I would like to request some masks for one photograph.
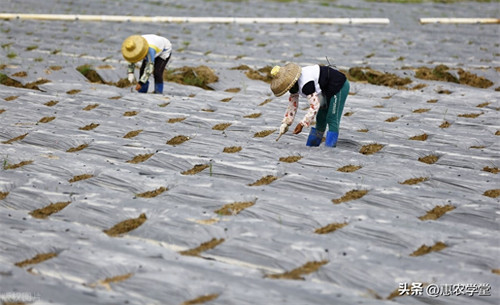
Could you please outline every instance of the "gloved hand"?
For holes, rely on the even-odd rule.
[[[135,80],[134,74],[132,73],[128,73],[128,81],[131,83],[133,83]]]
[[[303,127],[304,126],[300,123],[299,123],[294,130],[293,134],[298,134],[302,131]]]
[[[141,83],[137,83],[136,87],[134,88],[138,91],[142,89],[142,87]]]
[[[287,132],[289,127],[286,123],[282,123],[280,127],[280,134],[283,134]]]

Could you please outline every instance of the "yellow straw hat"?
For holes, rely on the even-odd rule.
[[[282,67],[278,66],[273,67],[271,71],[272,80],[271,81],[271,89],[275,96],[279,97],[286,93],[296,82],[300,76],[301,72],[301,67],[294,63],[289,63]]]
[[[135,63],[143,59],[147,55],[148,49],[148,44],[145,38],[139,35],[132,35],[125,39],[122,45],[121,49],[123,57],[129,62]]]

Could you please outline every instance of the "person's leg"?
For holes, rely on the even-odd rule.
[[[345,103],[349,92],[350,85],[347,79],[342,88],[336,95],[332,97],[330,101],[330,105],[327,116],[326,120],[328,124],[329,131],[327,133],[325,145],[331,147],[335,147],[338,139],[339,128]]]
[[[139,79],[143,76],[147,63],[146,59],[144,59],[141,65],[139,72]],[[141,88],[138,92],[143,93],[147,93],[149,85],[149,81],[147,81]]]
[[[154,71],[155,89],[154,93],[159,93],[159,94],[163,93],[163,73],[170,57],[166,59],[166,60],[159,57],[158,56],[155,60],[154,65]]]
[[[327,105],[323,105],[321,104],[320,108],[318,110],[316,117],[316,126],[311,128],[306,144],[306,146],[319,146],[321,143],[325,129],[326,129],[326,123],[327,123],[326,119],[328,111],[328,107]],[[322,95],[320,101],[324,102],[324,98]]]

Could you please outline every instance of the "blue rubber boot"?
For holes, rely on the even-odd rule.
[[[155,89],[154,93],[161,94],[163,93],[163,85],[165,84],[161,83],[155,83]]]
[[[307,140],[306,145],[307,146],[319,146],[321,143],[324,132],[317,131],[317,129],[313,127],[312,127]]]
[[[336,147],[336,144],[338,140],[338,137],[339,133],[337,132],[332,131],[328,131],[326,135],[326,139],[325,144],[326,147]]]
[[[148,92],[149,82],[149,81],[147,82],[146,83],[142,85],[140,90],[137,91],[140,93],[146,93]]]

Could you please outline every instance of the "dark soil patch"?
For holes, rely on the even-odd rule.
[[[266,100],[259,104],[258,106],[263,106],[272,101],[272,99],[266,99]]]
[[[136,164],[143,162],[144,162],[154,155],[154,153],[149,153],[151,154],[140,154],[134,157],[134,158],[125,162],[129,163]]]
[[[328,261],[324,260],[322,261],[316,261],[308,262],[302,266],[293,270],[279,274],[266,275],[267,278],[276,279],[283,279],[300,280],[304,280],[303,275],[304,275],[316,272],[320,267],[328,263]]]
[[[343,115],[347,117],[354,115],[353,114],[355,113],[353,112],[347,112]]]
[[[166,103],[158,104],[158,106],[163,108],[164,107],[168,106],[170,103],[171,102],[164,102]]]
[[[44,84],[50,82],[49,80],[44,79],[36,80],[38,81],[28,83],[24,85],[18,81],[15,80],[11,78],[4,74],[0,73],[0,84],[7,86],[10,86],[18,88],[22,88],[41,91],[38,86],[39,85]]]
[[[181,122],[185,120],[187,118],[185,117],[180,117],[178,118],[172,118],[167,121],[167,122],[171,124]]]
[[[57,71],[62,69],[62,67],[60,66],[51,66],[48,68],[54,71]]]
[[[223,207],[215,211],[216,214],[228,216],[233,216],[238,214],[243,210],[252,206],[256,203],[254,202],[251,201],[247,202],[236,202],[229,204],[224,205]]]
[[[266,130],[258,132],[254,134],[254,137],[259,138],[267,137],[269,135],[275,132],[276,130],[277,129],[273,129],[271,130]]]
[[[398,120],[400,118],[396,116],[392,116],[394,117],[391,117],[385,120],[385,122],[394,122]]]
[[[93,175],[89,174],[81,174],[83,175],[79,175],[75,176],[68,181],[71,183],[77,182],[79,181],[89,179],[93,177]]]
[[[449,82],[462,84],[478,88],[487,88],[493,85],[493,82],[483,77],[478,76],[475,74],[465,71],[462,68],[458,69],[458,78],[449,72],[450,68],[445,65],[439,65],[434,68],[421,67],[416,70],[415,78],[418,78],[428,80]]]
[[[498,174],[500,171],[498,167],[495,167],[491,168],[488,166],[487,166],[483,168],[483,171],[489,172],[494,174]]]
[[[223,150],[224,153],[236,153],[242,150],[242,147],[240,146],[234,146],[230,147],[225,147]]]
[[[52,121],[56,118],[54,117],[44,117],[37,122],[42,123],[47,123]]]
[[[303,156],[290,156],[286,157],[280,157],[279,160],[281,162],[289,163],[293,163],[298,161],[303,158],[301,157]]]
[[[27,77],[28,73],[27,75],[27,72],[23,71],[22,71],[12,74],[12,76],[17,77]]]
[[[136,194],[137,197],[146,198],[152,198],[156,197],[161,194],[168,190],[168,188],[164,187],[159,187],[158,189],[151,191],[147,191],[142,193]]]
[[[354,172],[362,168],[362,166],[351,165],[347,165],[337,169],[337,171],[351,173],[349,172]]]
[[[226,98],[219,100],[222,102],[228,102],[232,100],[232,98],[228,97],[230,98]]]
[[[208,112],[215,112],[215,110],[211,109],[201,109],[201,111]]]
[[[338,199],[334,199],[331,201],[335,204],[339,204],[345,202],[359,199],[366,195],[368,192],[368,190],[352,190],[348,192],[345,195]]]
[[[424,134],[419,135],[415,136],[409,138],[409,140],[424,141],[426,141],[428,139],[428,135],[424,133]]]
[[[421,256],[427,254],[431,252],[437,252],[442,250],[446,248],[448,246],[444,243],[442,242],[438,242],[432,246],[423,245],[418,249],[411,254],[409,255],[412,256]]]
[[[174,137],[168,141],[167,140],[166,144],[173,145],[179,145],[189,140],[191,138],[181,135]]]
[[[479,113],[462,114],[459,114],[458,117],[471,118],[476,118],[485,113],[481,112],[481,113],[477,114]]]
[[[128,219],[121,222],[115,225],[111,228],[103,231],[105,233],[109,236],[111,237],[115,237],[125,233],[127,233],[137,228],[143,224],[147,219],[146,215],[143,212],[138,218]]]
[[[451,125],[451,123],[447,121],[445,121],[438,127],[441,128],[449,128]]]
[[[96,71],[89,65],[83,65],[76,68],[82,75],[83,75],[92,83],[98,83],[102,84],[106,83],[104,81]]]
[[[436,103],[439,101],[436,99],[430,99],[432,100],[428,100],[427,103]]]
[[[359,132],[365,133],[369,131],[368,129],[360,129],[356,131]]]
[[[270,175],[268,175],[264,177],[251,184],[248,185],[250,186],[256,186],[267,185],[278,179],[278,177]]]
[[[223,91],[226,91],[224,92],[237,93],[241,91],[241,88],[229,88]]]
[[[381,150],[384,146],[385,145],[379,144],[367,144],[369,145],[365,145],[360,149],[360,153],[366,155],[370,155],[375,153]]]
[[[92,123],[83,127],[80,127],[79,130],[92,130],[98,127],[101,124]]]
[[[426,108],[420,108],[422,109],[417,109],[411,112],[416,113],[424,113],[430,111],[430,109]]]
[[[122,96],[112,96],[114,97],[110,97],[107,99],[113,100],[117,100],[122,98]]]
[[[214,248],[225,241],[224,239],[219,239],[213,238],[213,239],[207,242],[203,243],[199,246],[195,248],[179,252],[181,255],[190,256],[200,256],[201,253]]]
[[[163,76],[166,81],[173,82],[185,85],[190,85],[199,87],[206,90],[212,90],[214,89],[207,85],[218,81],[218,77],[212,69],[206,66],[202,65],[197,67],[191,67],[185,66],[180,68],[172,69],[165,71]]]
[[[209,302],[218,298],[219,294],[211,294],[207,295],[204,295],[188,301],[183,302],[182,305],[188,305],[203,304]]]
[[[139,112],[137,111],[127,111],[122,115],[124,116],[128,116],[128,117],[137,115]]]
[[[78,93],[82,91],[78,89],[73,89],[68,91],[67,90],[66,94],[71,95],[77,94]]]
[[[338,229],[340,229],[347,225],[347,223],[345,222],[343,223],[333,223],[329,224],[326,226],[316,229],[315,232],[317,234],[327,234],[335,231]]]
[[[500,189],[491,189],[493,190],[488,190],[483,193],[484,196],[490,197],[492,198],[496,198],[500,196]]]
[[[44,105],[50,107],[54,106],[59,103],[57,102],[59,101],[52,100],[50,101],[45,103]]]
[[[460,69],[458,70],[459,78],[459,83],[478,88],[487,88],[492,86],[493,82],[483,77],[478,76],[474,74],[463,70],[464,69]]]
[[[355,82],[367,82],[371,84],[385,86],[400,89],[407,89],[406,85],[410,84],[412,82],[410,78],[402,78],[394,74],[381,72],[367,67],[364,68],[360,67],[354,67],[349,69],[347,72],[343,71],[346,75],[349,80]]]
[[[208,164],[196,164],[192,169],[185,171],[180,174],[184,175],[194,175],[211,166]]]
[[[62,202],[52,203],[40,209],[37,209],[29,213],[32,217],[42,219],[44,219],[51,215],[60,211],[70,204],[72,202],[70,201],[66,202]]]
[[[98,107],[100,105],[96,103],[97,104],[92,104],[85,106],[87,107],[82,108],[82,110],[87,111],[89,111]]]
[[[32,164],[35,161],[31,160],[27,160],[29,161],[23,161],[19,163],[15,164],[9,164],[4,166],[5,171],[6,170],[11,169],[16,169],[22,167],[26,165]]]
[[[29,133],[25,133],[25,134],[12,138],[6,141],[1,142],[4,144],[10,144],[14,142],[23,140],[28,134]]]
[[[423,216],[418,217],[419,219],[423,221],[426,220],[435,220],[439,218],[445,214],[446,213],[455,209],[455,207],[451,205],[446,205],[444,206],[437,206],[433,208],[433,209],[429,211]]]
[[[418,158],[418,161],[428,164],[433,164],[438,161],[439,157],[435,155],[431,155],[427,156]]]
[[[500,136],[500,130],[497,130],[495,133],[496,136]]]
[[[420,177],[418,178],[414,178],[408,179],[403,182],[400,182],[400,184],[409,185],[414,185],[423,182],[428,181],[429,179],[425,177]]]
[[[45,261],[55,257],[57,256],[57,253],[51,252],[49,253],[37,254],[37,255],[30,259],[25,260],[20,262],[15,263],[15,266],[20,267],[22,267],[21,268],[29,265],[38,264]]]
[[[16,99],[20,96],[10,96],[3,99],[6,101],[11,101]]]
[[[1,114],[7,110],[4,109],[0,109],[0,114]]]
[[[483,108],[486,107],[492,103],[486,102],[484,103],[479,104],[475,107],[479,108]]]
[[[69,149],[65,151],[67,152],[75,152],[80,151],[88,147],[90,145],[86,144],[82,144],[76,147],[69,148]]]
[[[440,89],[435,91],[439,94],[452,94],[452,91],[445,89]]]
[[[99,285],[101,285],[105,287],[110,290],[111,290],[110,284],[113,283],[118,283],[126,280],[132,276],[134,274],[130,273],[128,273],[126,274],[120,275],[112,277],[109,277],[103,280],[101,280],[95,283],[90,284],[87,286],[94,288],[98,286]]]
[[[261,113],[252,113],[254,114],[246,115],[245,114],[244,118],[253,118],[251,119],[255,118],[259,118],[261,115]]]
[[[4,199],[8,196],[9,192],[0,192],[0,200],[3,200]]]
[[[231,123],[219,123],[221,124],[217,124],[212,127],[213,130],[223,131],[224,130],[233,124]]]
[[[240,65],[240,66],[232,68],[230,69],[233,70],[246,70],[245,75],[249,78],[255,80],[259,80],[263,81],[267,83],[271,83],[272,77],[269,72],[273,69],[272,68],[271,66],[266,66],[257,70],[255,70],[245,65]]]
[[[487,147],[485,146],[471,146],[468,148],[473,149],[483,149]]]
[[[137,130],[128,132],[127,134],[122,137],[124,138],[131,138],[135,137],[143,131],[142,128],[141,130]]]

